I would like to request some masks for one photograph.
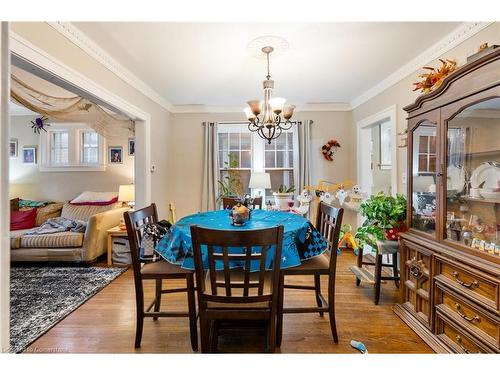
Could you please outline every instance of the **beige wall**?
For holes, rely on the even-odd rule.
[[[201,204],[203,145],[203,121],[244,121],[244,115],[237,113],[212,113],[208,114],[172,114],[171,132],[169,140],[171,155],[169,166],[171,183],[169,185],[169,194],[175,202],[178,218],[199,211]],[[315,185],[319,179],[324,179],[339,182],[349,179],[355,180],[355,149],[354,140],[355,135],[353,130],[351,112],[299,112],[294,116],[294,120],[313,120],[311,135],[312,155],[312,181]],[[336,138],[342,146],[332,163],[324,160],[321,154],[321,146],[332,138]],[[348,213],[346,213],[346,220],[352,220]]]
[[[123,164],[106,164],[106,171],[90,172],[40,172],[40,138],[44,134],[36,135],[31,128],[31,121],[34,116],[11,116],[11,138],[18,139],[18,157],[9,159],[10,169],[10,192],[11,198],[18,197],[26,199],[61,201],[71,200],[84,191],[107,191],[118,192],[119,185],[132,183],[134,179],[134,156],[128,156],[128,137],[115,137],[106,139],[107,146],[123,146]],[[22,146],[37,146],[37,153],[38,163],[34,165],[27,165],[22,163]]]
[[[397,126],[398,132],[401,132],[407,127],[406,114],[403,107],[413,102],[419,94],[412,91],[413,87],[412,83],[416,81],[418,75],[421,71],[413,73],[386,90],[356,108],[352,111],[353,123],[355,127],[357,122],[365,118],[389,107],[395,104],[397,108]],[[500,23],[496,22],[456,47],[449,51],[441,57],[455,59],[459,66],[465,63],[467,56],[473,54],[482,43],[487,42],[491,45],[494,44],[500,44]],[[406,172],[406,148],[400,148],[398,151],[398,192],[406,194],[406,184],[402,184],[402,174]],[[428,65],[437,66],[435,61]]]
[[[44,22],[13,22],[11,25],[12,31],[63,63],[132,104],[151,115],[151,144],[152,164],[156,164],[156,170],[152,175],[152,196],[152,200],[158,204],[160,216],[166,217],[169,198],[167,194],[168,171],[167,167],[169,151],[166,146],[168,141],[168,128],[170,117],[169,112],[120,78]]]

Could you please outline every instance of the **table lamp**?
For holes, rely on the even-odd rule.
[[[256,189],[257,191],[257,196],[265,196],[265,189],[270,189],[271,187],[271,182],[270,175],[269,173],[259,172],[254,172],[256,173],[251,173],[249,184],[249,188],[252,189]]]
[[[131,210],[134,206],[135,202],[135,187],[132,183],[128,185],[120,185],[119,188],[118,201],[122,202],[126,205],[130,206]]]

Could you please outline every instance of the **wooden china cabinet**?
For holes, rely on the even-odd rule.
[[[414,103],[404,108],[408,113],[408,232],[401,235],[400,245],[402,286],[400,303],[393,310],[402,319],[437,352],[468,353],[500,353],[500,192],[498,188],[500,183],[500,47],[491,53],[461,67],[446,78],[440,87],[432,92],[418,97]]]

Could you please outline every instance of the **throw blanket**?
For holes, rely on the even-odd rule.
[[[86,222],[79,220],[72,220],[61,217],[58,217],[49,219],[39,227],[30,231],[25,234],[32,235],[36,235],[49,234],[53,233],[70,231],[71,232],[79,232],[84,233],[86,229]]]

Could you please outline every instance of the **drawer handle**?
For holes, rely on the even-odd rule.
[[[475,323],[473,322],[477,321],[478,322],[480,321],[480,317],[476,315],[473,317],[469,317],[464,313],[463,312],[460,304],[456,303],[455,306],[457,312],[464,320]]]
[[[460,335],[456,335],[456,340],[461,349],[467,354],[470,354],[470,351],[462,345],[462,339]]]
[[[461,285],[467,288],[472,289],[478,287],[479,287],[479,283],[477,280],[473,280],[471,283],[467,283],[461,280],[460,280],[458,271],[457,273],[455,270],[452,274],[457,282]]]

